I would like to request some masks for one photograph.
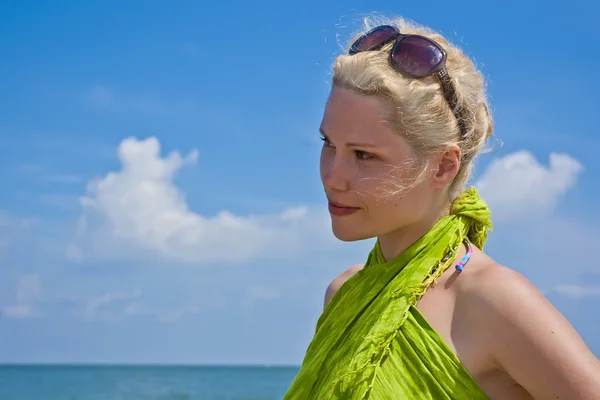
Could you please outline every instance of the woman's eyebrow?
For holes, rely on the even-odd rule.
[[[367,143],[349,142],[350,143],[346,143],[346,147],[359,147],[374,148],[378,148],[379,146],[372,144]],[[319,128],[320,133],[324,136],[324,137],[329,138],[329,135],[321,128]]]

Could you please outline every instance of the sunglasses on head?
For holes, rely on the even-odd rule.
[[[455,88],[445,67],[447,58],[447,53],[438,43],[424,36],[412,34],[402,34],[398,28],[384,24],[373,29],[358,38],[352,45],[349,51],[350,56],[360,52],[378,50],[387,44],[396,41],[390,53],[390,60],[395,69],[401,73],[411,78],[422,79],[432,75],[437,75],[440,80],[445,97],[458,122],[461,138],[464,139],[466,135],[466,128],[458,106],[458,100]]]

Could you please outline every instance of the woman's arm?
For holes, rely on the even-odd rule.
[[[492,267],[481,271],[465,293],[468,303],[473,310],[471,323],[484,338],[485,347],[496,361],[499,367],[507,373],[536,399],[593,400],[600,399],[600,362],[593,354],[570,324],[525,277],[505,267]],[[590,315],[589,318],[600,322],[600,315]]]

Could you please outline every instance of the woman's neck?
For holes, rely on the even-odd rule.
[[[424,235],[443,217],[449,215],[451,205],[447,204],[431,213],[427,215],[416,223],[409,225],[403,227],[386,234],[378,237],[380,249],[385,260],[391,260],[397,257],[411,245]]]

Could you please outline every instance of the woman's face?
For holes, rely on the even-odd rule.
[[[381,236],[417,223],[432,204],[439,182],[432,182],[428,175],[411,188],[400,195],[392,193],[402,187],[412,183],[420,172],[417,155],[405,139],[394,131],[385,120],[386,103],[377,97],[361,95],[346,89],[334,87],[328,100],[320,130],[324,141],[320,161],[320,172],[323,185],[328,199],[333,231],[336,237],[347,242]]]

